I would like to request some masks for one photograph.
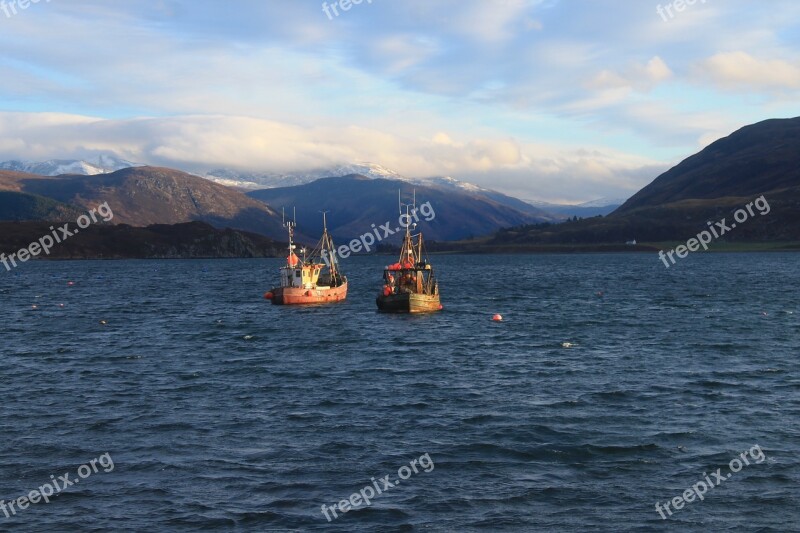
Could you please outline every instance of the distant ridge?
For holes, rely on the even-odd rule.
[[[142,228],[125,225],[93,225],[71,238],[60,243],[52,248],[49,255],[39,258],[54,259],[122,259],[131,258],[152,259],[277,257],[283,255],[286,246],[261,235],[229,229],[219,229],[202,222],[192,222],[172,225],[153,225]],[[0,222],[0,252],[9,255],[27,247],[42,236],[50,233],[50,222]],[[0,265],[0,275],[6,271]]]
[[[546,211],[563,215],[568,218],[576,217],[583,218],[595,217],[599,215],[605,216],[611,213],[621,206],[627,199],[604,198],[574,205],[564,204],[557,204],[546,202],[529,200],[528,203]]]
[[[244,189],[258,189],[288,187],[302,185],[313,182],[319,179],[331,177],[341,177],[351,175],[359,175],[375,179],[392,179],[404,181],[409,181],[398,173],[377,164],[364,162],[349,164],[345,164],[305,171],[293,172],[264,172],[242,171],[226,168],[220,168],[204,173],[203,177],[215,182]]]
[[[772,119],[742,128],[729,136],[715,142],[697,154],[688,158],[663,174],[632,197],[618,209],[617,214],[631,212],[637,209],[666,205],[687,200],[710,200],[727,197],[754,197],[768,192],[800,186],[800,118],[786,119]]]
[[[74,220],[83,213],[74,207],[52,199],[37,195],[10,191],[0,191],[0,221],[27,221],[40,220],[49,221]]]
[[[143,166],[109,155],[101,155],[89,160],[81,160],[55,159],[42,162],[35,162],[15,160],[0,162],[0,170],[7,170],[47,176],[55,176],[67,174],[90,175],[95,175],[109,173],[126,168],[138,166]]]
[[[447,176],[441,176],[425,178],[409,178],[383,166],[373,163],[361,162],[304,172],[286,173],[275,173],[241,172],[229,169],[219,169],[206,173],[204,177],[218,183],[248,191],[276,188],[283,188],[308,184],[324,178],[354,176],[361,176],[371,179],[384,179],[397,181],[406,184],[421,187],[433,187],[460,192],[490,199],[514,209],[534,216],[555,221],[566,218],[556,212],[548,212],[532,204],[505,194]]]
[[[259,199],[279,210],[281,206],[297,207],[299,226],[314,234],[321,232],[321,210],[329,210],[329,228],[336,239],[351,239],[370,231],[373,224],[381,224],[387,221],[396,221],[398,216],[398,189],[402,189],[407,200],[415,189],[418,203],[430,202],[435,212],[435,220],[420,223],[427,239],[442,240],[454,240],[491,234],[500,228],[522,224],[556,220],[552,215],[528,205],[525,211],[511,207],[510,203],[515,200],[505,196],[506,204],[484,193],[427,185],[405,183],[387,179],[373,179],[359,174],[341,177],[325,178],[300,186],[266,189],[248,192],[248,196]]]
[[[495,245],[524,246],[535,244],[578,244],[617,243],[635,240],[643,242],[683,241],[706,229],[708,221],[731,220],[736,210],[763,195],[772,207],[768,215],[754,217],[725,235],[723,240],[731,242],[800,242],[800,118],[768,120],[747,126],[712,144],[659,176],[607,217],[580,221],[549,227],[527,225],[499,232],[491,242]]]
[[[175,224],[196,221],[206,222],[218,228],[228,227],[262,234],[278,239],[283,238],[284,234],[280,217],[262,202],[249,198],[239,191],[213,183],[202,178],[176,170],[156,167],[133,167],[106,174],[86,175],[71,175],[51,177],[0,170],[0,191],[15,192],[47,198],[86,211],[106,201],[114,212],[114,223],[122,223],[134,226],[148,226],[154,224]]]

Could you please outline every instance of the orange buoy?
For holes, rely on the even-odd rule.
[[[264,294],[264,298],[267,300],[269,300],[273,299],[274,295],[272,292],[268,292]]]
[[[492,318],[493,321],[498,322],[502,321],[503,319],[502,315],[498,314],[495,314]]]
[[[443,306],[441,303],[438,308],[439,310],[443,310]]]

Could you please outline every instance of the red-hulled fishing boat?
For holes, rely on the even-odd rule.
[[[414,237],[410,230],[417,225],[409,223],[406,227],[406,232],[401,249],[399,262],[385,267],[384,274],[384,286],[376,301],[378,307],[381,312],[396,313],[420,313],[435,312],[442,309],[437,281],[432,267],[424,255],[423,237],[421,232]],[[410,222],[411,218],[406,206],[406,220]]]
[[[324,229],[322,238],[313,251],[307,256],[305,248],[301,250],[302,259],[295,254],[294,233],[296,222],[285,222],[289,235],[289,251],[286,265],[280,268],[280,285],[265,294],[265,298],[277,305],[301,305],[331,303],[346,300],[348,287],[347,278],[341,274],[334,250],[334,244],[327,230],[326,221],[324,217]]]

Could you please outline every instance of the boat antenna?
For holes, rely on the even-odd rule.
[[[324,253],[330,245],[331,250],[332,248],[332,244],[329,245],[330,238],[328,234],[327,227],[327,216],[328,210],[319,211],[323,214],[323,234],[322,238],[320,242],[320,254]]]
[[[322,210],[324,211],[320,211],[323,215],[323,230],[326,235],[327,233],[327,225],[326,216],[329,211],[327,210]]]

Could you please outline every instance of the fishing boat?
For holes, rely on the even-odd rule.
[[[301,258],[295,253],[294,234],[296,222],[292,221],[284,223],[289,235],[289,247],[286,265],[280,268],[280,285],[263,295],[275,305],[302,305],[331,303],[346,300],[348,287],[347,278],[341,274],[334,250],[333,241],[327,230],[326,217],[323,213],[323,235],[316,247],[307,256],[305,247],[300,250]]]
[[[411,231],[416,229],[416,224],[410,223],[409,206],[406,206],[406,231],[401,249],[399,261],[384,268],[384,286],[376,301],[378,307],[381,312],[394,313],[422,313],[435,312],[443,309],[440,300],[438,283],[431,265],[425,257],[422,232],[413,236]]]

